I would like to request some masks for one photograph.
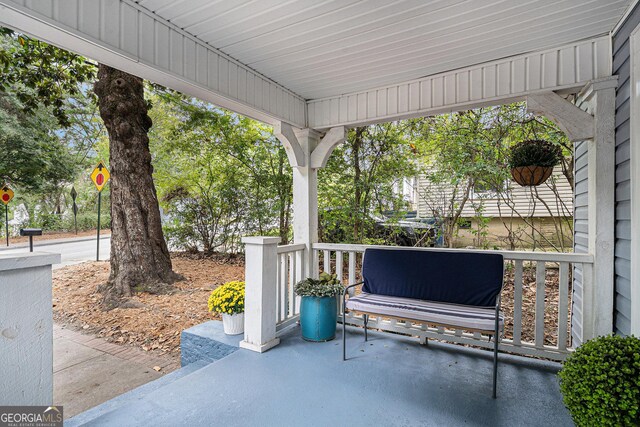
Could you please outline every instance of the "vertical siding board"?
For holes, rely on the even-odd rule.
[[[497,65],[497,95],[499,96],[506,95],[511,93],[511,62],[506,62]]]
[[[79,4],[79,18],[78,22],[80,31],[85,33],[98,40],[100,33],[100,3],[95,1],[81,1]]]
[[[183,49],[184,49],[184,74],[189,80],[194,81],[196,80],[196,45],[195,41],[185,37]]]
[[[358,96],[356,95],[351,95],[347,97],[348,111],[347,116],[348,114],[348,120],[350,121],[354,121],[358,119]],[[311,112],[308,113],[311,115]]]
[[[208,66],[207,49],[199,43],[196,47],[196,81],[200,84],[204,86],[208,86]]]
[[[420,89],[421,93],[420,98],[420,108],[424,109],[432,107],[432,93],[431,80],[427,80],[420,83]]]
[[[156,63],[161,67],[165,69],[169,69],[169,49],[167,48],[169,44],[169,30],[167,27],[156,22],[155,25],[155,53]]]
[[[78,28],[78,11],[79,7],[78,2],[80,0],[59,0],[55,2],[54,14],[54,18],[64,24],[72,28]]]
[[[387,114],[387,90],[385,89],[381,89],[377,91],[377,97],[376,101],[377,107],[377,116],[386,116]]]
[[[432,83],[433,107],[438,107],[444,105],[444,77],[437,77],[432,80]]]
[[[170,31],[170,41],[169,66],[169,70],[177,74],[183,74],[184,55],[184,36],[174,31]]]
[[[122,3],[120,9],[120,13],[121,29],[119,45],[120,49],[134,56],[140,56],[140,51],[139,40],[141,36],[141,20],[140,18],[143,14],[138,11],[134,8],[126,3]],[[152,37],[155,32],[151,29]],[[150,54],[153,55],[154,50],[152,49]]]
[[[409,111],[416,111],[420,109],[420,86],[418,82],[414,82],[409,85]]]
[[[614,328],[616,333],[626,335],[630,334],[630,294],[629,290],[630,266],[630,231],[631,227],[630,196],[630,153],[629,128],[630,118],[630,60],[629,37],[634,28],[640,23],[640,7],[636,6],[613,39],[613,46],[614,50],[613,63],[614,73],[620,76],[616,102],[616,135],[615,139],[616,147],[616,187],[615,195],[616,205],[614,267],[615,281]],[[597,53],[594,73],[598,76],[603,75],[609,66],[609,58],[600,53],[598,49],[594,49]]]
[[[483,73],[484,81],[483,88],[484,98],[491,98],[497,96],[496,87],[496,66],[484,66],[483,69]]]
[[[457,102],[468,102],[470,97],[469,82],[469,71],[464,71],[466,72],[461,72],[457,74]]]
[[[120,0],[101,0],[100,3],[100,39],[113,46],[121,48],[120,41],[120,26],[121,20],[120,7],[121,3]],[[41,3],[49,3],[47,2],[38,2]],[[114,16],[119,18],[115,19],[114,20]]]
[[[152,64],[156,62],[155,53],[156,34],[155,27],[155,22],[149,15],[141,13],[139,16],[139,23],[140,27],[139,34],[139,47],[138,52],[141,59],[146,62]],[[123,31],[121,43],[121,48],[126,51],[125,45],[130,42],[127,40],[131,35],[126,35],[128,25],[123,18]]]
[[[571,84],[575,82],[576,73],[575,68],[575,55],[576,55],[574,47],[570,47],[559,50],[559,84],[564,85]]]
[[[225,94],[229,94],[229,83],[228,76],[229,62],[226,58],[220,57],[218,59],[218,88],[219,92]]]
[[[348,106],[349,102],[349,98],[345,97],[341,97],[340,99],[339,112],[340,113],[339,120],[341,122],[345,122],[349,120],[349,111]]]
[[[527,63],[527,90],[539,90],[542,86],[542,55],[533,55],[528,58]]]
[[[393,86],[388,89],[387,94],[387,109],[389,114],[397,114],[398,110],[398,90],[397,86]]]
[[[583,81],[590,80],[594,78],[593,54],[593,49],[591,43],[586,43],[578,46],[576,51],[577,59],[577,77],[578,81]]]
[[[542,55],[542,74],[541,87],[546,88],[553,87],[558,85],[557,77],[558,77],[558,51],[551,51],[553,52],[548,52]]]
[[[409,111],[409,88],[408,84],[403,84],[398,86],[398,112],[401,113]]]
[[[444,103],[448,105],[456,103],[456,79],[455,74],[444,75]]]
[[[525,59],[519,59],[512,62],[512,93],[523,93],[526,89],[526,74]]]

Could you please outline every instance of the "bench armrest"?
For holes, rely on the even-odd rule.
[[[364,281],[362,281],[351,285],[345,286],[342,292],[343,299],[344,299],[349,289],[355,287],[364,283]]]

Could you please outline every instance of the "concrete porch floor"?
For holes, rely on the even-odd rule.
[[[556,374],[559,364],[501,354],[498,382],[498,400],[491,399],[491,353],[484,351],[432,342],[427,347],[419,345],[416,339],[385,333],[371,333],[369,342],[365,343],[361,329],[348,328],[348,362],[341,361],[341,334],[339,330],[336,340],[325,343],[307,343],[300,338],[299,329],[295,327],[283,336],[280,345],[262,355],[241,349],[220,360],[200,368],[113,408],[90,420],[81,416],[71,420],[70,426],[82,424],[120,426],[138,425],[183,426],[214,425],[245,426],[400,426],[426,425],[431,426],[483,425],[490,426],[568,426],[573,425],[561,399]]]

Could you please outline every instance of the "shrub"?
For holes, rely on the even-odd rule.
[[[327,297],[332,297],[342,292],[344,288],[338,279],[336,274],[331,275],[325,272],[320,274],[319,279],[308,278],[301,281],[296,284],[294,289],[297,295],[302,296]]]
[[[543,140],[527,140],[518,143],[511,147],[509,158],[509,164],[511,168],[527,166],[555,167],[562,159],[562,150],[560,146]]]
[[[244,312],[245,282],[243,281],[232,281],[226,283],[212,291],[208,300],[208,305],[209,311],[230,315]]]
[[[597,338],[584,343],[568,358],[559,374],[561,390],[565,404],[569,410],[577,426],[640,426],[640,339],[635,337],[607,336]]]

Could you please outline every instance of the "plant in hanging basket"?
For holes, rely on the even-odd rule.
[[[523,186],[536,186],[545,182],[550,176],[554,168],[562,159],[562,151],[561,147],[547,141],[539,140],[527,140],[515,144],[511,149],[509,160],[512,176],[517,183]]]

